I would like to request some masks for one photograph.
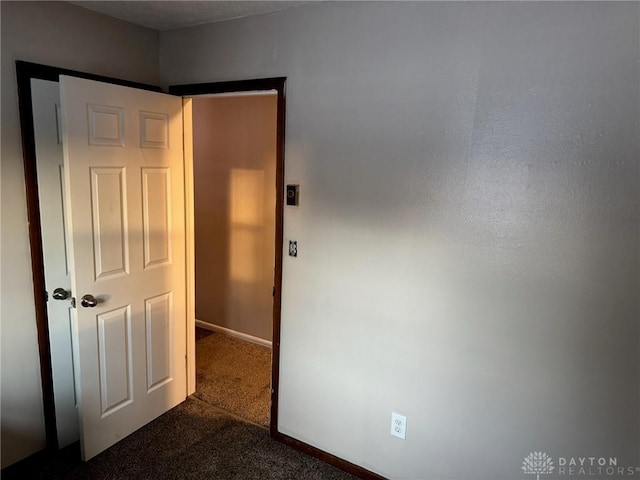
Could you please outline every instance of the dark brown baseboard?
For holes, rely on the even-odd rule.
[[[270,435],[273,439],[291,447],[301,451],[306,454],[317,458],[346,472],[365,480],[388,480],[381,476],[362,467],[347,461],[317,448],[295,439],[285,434],[272,430]]]

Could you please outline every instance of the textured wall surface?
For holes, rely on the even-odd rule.
[[[538,449],[554,456],[616,456],[619,464],[640,465],[639,227],[639,3],[461,3],[331,2],[260,16],[160,33],[160,69],[164,85],[275,76],[287,76],[286,182],[301,184],[301,208],[285,210],[285,238],[298,240],[298,258],[284,257],[279,430],[385,476],[410,479],[525,478],[520,468],[525,454]],[[388,435],[392,409],[409,417],[405,442]]]
[[[1,104],[2,141],[1,152],[1,348],[2,467],[6,466],[44,447],[44,432],[42,404],[28,233],[22,151],[19,121],[15,61],[22,60],[154,84],[158,84],[158,33],[154,31],[120,21],[62,2],[1,2],[2,93]]]

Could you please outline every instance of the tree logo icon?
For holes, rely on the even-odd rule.
[[[554,469],[552,458],[546,453],[542,452],[533,452],[524,458],[522,469],[525,474],[536,474],[536,480],[540,480],[540,474],[551,474]]]

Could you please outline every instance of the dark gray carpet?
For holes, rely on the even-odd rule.
[[[318,460],[270,439],[267,429],[240,420],[197,399],[191,398],[88,462],[83,464],[69,451],[54,456],[46,455],[34,456],[2,472],[2,480],[24,479],[71,480],[87,479],[96,480],[164,480],[192,479],[241,480],[347,480],[356,478]]]
[[[199,338],[196,342],[196,397],[210,404],[264,426],[269,426],[270,409],[271,349],[266,347],[218,333],[206,335],[196,332]]]

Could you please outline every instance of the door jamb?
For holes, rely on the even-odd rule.
[[[280,351],[280,338],[283,244],[284,179],[284,164],[286,97],[286,77],[268,78],[169,86],[169,93],[184,97],[223,93],[276,90],[277,94],[276,160],[276,204],[275,227],[275,263],[273,309],[272,360],[271,390],[270,433],[273,438],[277,438],[280,434],[277,429],[278,421],[279,365]],[[187,299],[193,299],[195,291],[193,281],[187,295]],[[188,309],[194,313],[188,317],[187,322],[195,322],[194,310]],[[185,175],[190,170],[192,174],[192,165],[185,168]],[[190,218],[187,223],[192,228],[194,219]],[[188,360],[196,356],[187,351]],[[188,226],[187,235],[193,235],[193,231]],[[193,236],[187,243],[192,246]],[[193,189],[188,195],[193,196]],[[188,215],[193,216],[193,210]],[[188,349],[190,344],[187,340]]]
[[[16,65],[17,86],[24,169],[29,237],[38,347],[39,354],[44,415],[46,450],[57,450],[58,446],[49,333],[48,322],[45,278],[37,177],[35,139],[32,104],[31,78],[59,82],[59,75],[66,75],[141,89],[161,92],[160,87],[83,72],[17,60]]]

